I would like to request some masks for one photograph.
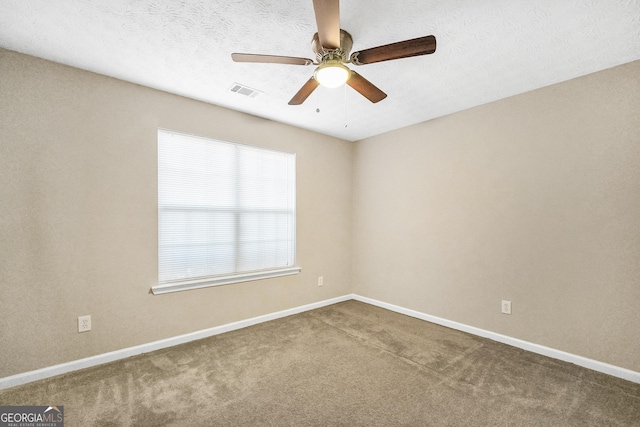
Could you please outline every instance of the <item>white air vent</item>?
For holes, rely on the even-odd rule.
[[[246,96],[253,98],[255,98],[264,92],[245,86],[238,83],[235,83],[231,86],[230,91],[233,92]]]

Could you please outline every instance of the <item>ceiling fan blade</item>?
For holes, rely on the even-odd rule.
[[[351,73],[351,77],[347,80],[347,84],[362,95],[373,103],[377,103],[387,97],[387,94],[382,91],[366,79],[354,71],[352,69]]]
[[[320,45],[328,49],[335,49],[340,47],[340,23],[339,0],[313,0],[313,2],[320,43]]]
[[[299,105],[303,103],[314,90],[318,87],[319,83],[312,76],[294,96],[288,103],[290,105]]]
[[[422,55],[434,53],[436,49],[436,38],[432,35],[422,37],[384,45],[352,53],[349,60],[355,65],[361,65],[390,60]]]
[[[255,54],[239,53],[233,53],[231,54],[233,61],[238,62],[267,63],[289,64],[296,65],[308,65],[313,64],[313,60],[306,58],[282,56],[270,55]]]

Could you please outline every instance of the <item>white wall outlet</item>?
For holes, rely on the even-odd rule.
[[[501,307],[502,307],[501,310],[503,314],[511,314],[511,301],[502,300]]]
[[[91,316],[89,315],[85,315],[87,316],[82,316],[78,317],[78,333],[90,331],[91,329]]]
[[[317,285],[319,286],[323,286],[324,283],[323,276],[318,276],[318,278]]]

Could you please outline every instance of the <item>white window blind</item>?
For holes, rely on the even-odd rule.
[[[160,293],[286,274],[295,274],[301,269],[294,267],[295,259],[295,154],[281,152],[162,130],[158,131],[158,228],[159,286],[152,288],[155,293]]]

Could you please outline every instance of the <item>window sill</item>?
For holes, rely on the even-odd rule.
[[[184,281],[179,281],[159,284],[151,287],[151,292],[156,295],[194,289],[244,282],[297,274],[301,271],[301,267],[290,267],[281,269],[261,271],[249,273],[221,276],[196,280]]]

